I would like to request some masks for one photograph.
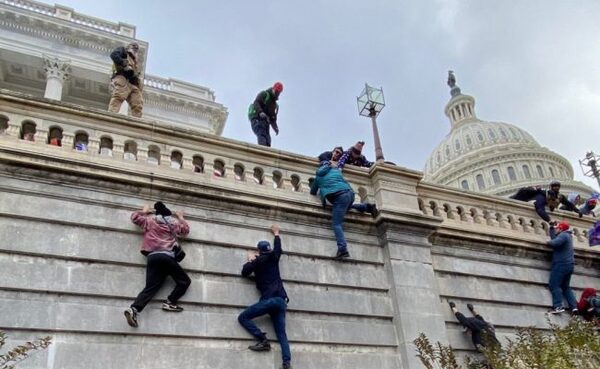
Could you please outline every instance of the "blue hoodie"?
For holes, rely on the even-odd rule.
[[[557,234],[555,228],[551,226],[549,232],[551,239],[548,243],[553,249],[552,261],[552,265],[561,264],[574,264],[574,255],[572,233],[570,230],[563,231]]]
[[[320,189],[320,198],[324,203],[327,195],[346,190],[351,190],[351,188],[344,178],[340,169],[336,168],[332,168],[328,162],[324,162],[324,164],[319,167],[316,172],[316,177],[311,187],[310,193],[315,196]]]

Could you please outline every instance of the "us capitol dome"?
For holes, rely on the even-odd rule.
[[[424,181],[482,193],[504,196],[512,195],[521,187],[539,185],[546,187],[551,180],[558,180],[562,183],[561,193],[576,192],[587,198],[594,190],[581,182],[574,180],[573,168],[564,157],[540,145],[529,133],[514,125],[502,122],[485,121],[478,119],[475,113],[475,99],[471,96],[462,94],[452,71],[450,71],[448,81],[451,91],[451,98],[445,108],[445,113],[451,123],[451,131],[433,151],[425,164],[424,173]]]

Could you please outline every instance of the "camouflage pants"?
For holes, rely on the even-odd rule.
[[[127,101],[130,106],[133,117],[142,117],[143,101],[142,92],[139,87],[132,84],[123,76],[117,75],[112,80],[112,93],[108,108],[110,112],[118,113],[123,102],[123,101]]]

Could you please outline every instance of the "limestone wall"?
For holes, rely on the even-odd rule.
[[[0,114],[9,118],[9,129],[0,138],[0,327],[16,342],[47,334],[54,336],[52,347],[23,363],[22,368],[278,368],[281,360],[278,345],[271,353],[257,354],[245,349],[252,341],[235,319],[244,307],[259,299],[252,282],[239,276],[246,252],[262,239],[270,239],[269,225],[281,224],[284,253],[280,270],[290,297],[287,325],[295,368],[420,368],[411,341],[422,331],[434,340],[449,342],[463,355],[473,349],[447,309],[447,298],[462,305],[471,301],[497,326],[501,336],[510,335],[515,326],[547,326],[543,312],[551,300],[545,286],[549,259],[544,225],[527,204],[420,183],[421,173],[383,164],[369,170],[347,168],[346,175],[361,198],[377,203],[382,212],[377,219],[351,212],[345,227],[352,259],[342,263],[330,260],[336,249],[329,214],[307,190],[317,160],[155,123],[0,91]],[[142,233],[128,220],[131,212],[159,199],[185,213],[192,230],[183,243],[188,255],[182,264],[194,282],[181,302],[186,311],[179,314],[162,312],[159,305],[173,285],[168,283],[140,316],[140,328],[129,328],[121,314],[144,285],[145,258],[138,252]],[[590,219],[579,220],[561,212],[574,224],[577,236],[578,274],[572,283],[578,288],[599,283],[597,251],[586,248],[584,231],[591,225]],[[89,152],[75,152],[70,136],[85,130],[90,141]],[[46,134],[54,126],[60,126],[65,134],[62,147],[47,145]],[[37,131],[34,143],[20,138],[21,124],[34,121]],[[133,139],[137,145],[137,160],[123,160],[125,143]],[[114,143],[112,155],[100,155],[100,138],[109,136]],[[147,163],[147,150],[151,146],[160,148],[160,165]],[[182,153],[182,169],[170,167],[171,152]],[[202,156],[203,172],[194,172],[193,159]],[[224,176],[214,176],[215,162],[222,163]],[[258,322],[274,337],[267,318]]]

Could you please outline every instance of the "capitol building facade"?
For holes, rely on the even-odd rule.
[[[445,113],[451,124],[451,131],[433,151],[428,159],[424,168],[424,180],[433,183],[481,193],[503,196],[509,196],[522,187],[540,185],[546,187],[551,180],[561,181],[563,193],[576,192],[587,198],[594,190],[581,182],[575,180],[572,166],[564,157],[540,145],[532,135],[517,126],[502,122],[483,121],[475,115],[475,97],[462,94],[460,88],[455,84],[454,75],[450,73],[449,84],[451,88],[451,98],[445,108]]]

